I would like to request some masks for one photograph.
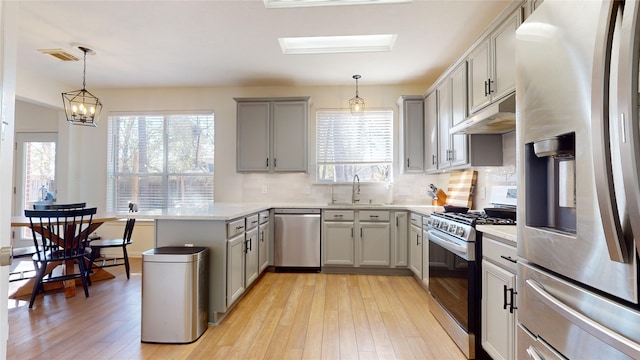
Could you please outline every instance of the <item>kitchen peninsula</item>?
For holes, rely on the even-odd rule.
[[[343,204],[338,205],[295,203],[279,204],[237,203],[212,203],[205,207],[164,209],[144,211],[134,214],[137,219],[151,219],[155,221],[155,246],[204,246],[210,249],[209,280],[210,297],[209,302],[209,322],[215,324],[220,322],[245,291],[265,269],[267,264],[273,264],[272,246],[270,241],[273,237],[273,226],[268,226],[273,217],[273,208],[309,208],[325,210],[335,210],[360,211],[371,210],[405,212],[419,212],[426,215],[440,207],[416,205]]]

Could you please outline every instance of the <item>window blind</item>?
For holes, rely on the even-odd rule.
[[[391,173],[393,154],[393,112],[389,110],[368,110],[361,116],[352,116],[349,111],[339,110],[317,110],[316,115],[316,144],[317,181],[322,182],[350,182],[354,175],[358,175],[361,181],[378,182],[391,180]]]

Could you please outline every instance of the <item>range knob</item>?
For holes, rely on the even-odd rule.
[[[460,237],[464,237],[465,235],[465,231],[464,227],[460,226],[459,226],[457,230],[456,235]]]
[[[448,227],[448,232],[452,234],[456,234],[457,226],[454,224],[450,224],[449,229]]]

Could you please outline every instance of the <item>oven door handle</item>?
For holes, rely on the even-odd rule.
[[[441,246],[450,251],[462,254],[467,254],[467,248],[459,245],[453,241],[439,235],[437,232],[429,230],[428,235],[429,240]]]
[[[536,281],[528,279],[524,282],[532,290],[534,295],[546,305],[578,327],[607,344],[633,358],[637,358],[640,354],[640,347],[630,340],[575,310],[561,301],[545,290],[543,286]]]

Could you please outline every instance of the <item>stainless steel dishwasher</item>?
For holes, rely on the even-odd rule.
[[[320,271],[321,262],[320,257],[320,243],[321,221],[319,209],[277,209],[274,211],[275,223],[274,256],[274,264],[277,271],[296,271],[315,272]]]

